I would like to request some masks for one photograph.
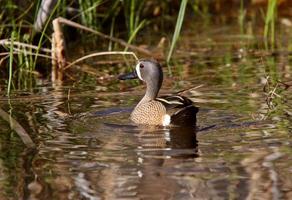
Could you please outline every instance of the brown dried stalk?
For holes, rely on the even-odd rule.
[[[106,35],[106,34],[100,32],[87,27],[77,23],[61,17],[58,17],[58,18],[54,20],[58,20],[59,23],[62,23],[67,25],[70,26],[93,33],[103,38],[117,43],[123,46],[128,48],[139,52],[143,54],[148,56],[152,56],[152,53],[149,51],[143,48],[138,47],[134,45],[129,44],[125,41],[121,39]]]
[[[134,56],[136,60],[138,60],[137,56],[132,52],[116,51],[112,51],[110,52],[103,52],[93,53],[82,57],[74,61],[65,67],[63,70],[65,70],[79,62],[88,58],[95,57],[95,56],[110,55],[117,55],[115,54],[122,55],[132,55]]]

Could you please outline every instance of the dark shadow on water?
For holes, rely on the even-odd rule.
[[[98,117],[111,115],[123,113],[131,113],[133,109],[132,107],[130,108],[109,108],[104,110],[93,112],[89,115],[92,117]]]
[[[106,122],[102,124],[104,125],[108,128],[117,129],[121,129],[125,131],[132,130],[134,130],[138,128],[136,125],[126,124],[119,124],[109,123]]]

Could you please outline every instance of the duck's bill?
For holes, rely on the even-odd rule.
[[[133,71],[133,72],[125,74],[123,74],[119,76],[118,75],[118,79],[123,80],[134,79],[138,78],[136,71]]]

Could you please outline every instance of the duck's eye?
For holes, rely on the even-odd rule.
[[[142,64],[140,64],[140,68],[144,68],[144,65]]]

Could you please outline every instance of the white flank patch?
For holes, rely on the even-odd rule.
[[[171,120],[171,119],[170,115],[167,114],[163,116],[162,123],[163,126],[168,126],[170,124]]]
[[[139,62],[136,66],[136,71],[139,78],[139,79],[143,81],[142,77],[141,76],[140,68],[140,64]]]

